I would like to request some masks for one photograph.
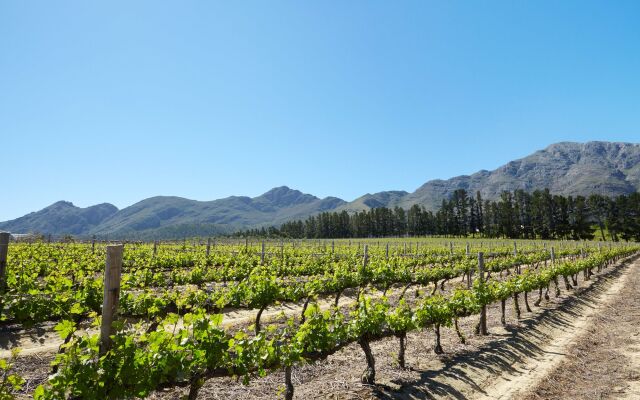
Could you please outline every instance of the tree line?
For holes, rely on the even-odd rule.
[[[548,189],[531,192],[520,190],[502,192],[498,201],[482,200],[480,192],[470,196],[465,189],[459,189],[448,199],[443,200],[440,207],[435,213],[419,205],[414,205],[407,210],[400,207],[388,208],[382,207],[353,213],[343,212],[324,212],[306,219],[287,222],[279,227],[261,228],[238,232],[236,236],[263,236],[297,238],[352,238],[437,235],[463,237],[474,236],[498,238],[545,239],[580,239],[625,240],[640,240],[640,193],[636,192],[628,195],[621,195],[613,198],[595,194],[588,197],[552,195]]]

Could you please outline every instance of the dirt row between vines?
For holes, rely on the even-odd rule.
[[[536,384],[522,400],[557,399],[640,399],[640,261],[626,275],[611,287],[619,290],[609,290],[603,294],[603,300],[596,305],[596,311],[587,323],[581,325],[579,337],[563,350],[564,356],[554,369]]]

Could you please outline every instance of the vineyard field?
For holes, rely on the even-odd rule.
[[[545,345],[535,333],[547,325],[545,336],[553,337],[554,317],[569,314],[579,298],[589,299],[634,265],[640,249],[635,243],[606,242],[416,238],[396,239],[268,241],[217,239],[154,243],[45,243],[9,243],[0,318],[1,354],[5,372],[0,394],[12,398],[60,399],[69,398],[304,398],[368,398],[375,395],[390,398],[422,398],[427,392],[430,396],[467,398],[479,391],[469,380],[490,379],[491,373],[473,362],[492,364],[519,352],[528,353]],[[105,269],[118,278],[105,284]],[[110,297],[115,307],[102,310]],[[475,375],[473,379],[451,371]]]

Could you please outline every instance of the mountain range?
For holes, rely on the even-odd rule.
[[[482,170],[470,175],[464,175],[445,180],[430,180],[411,193],[404,191],[388,191],[364,195],[350,202],[334,197],[319,198],[284,186],[275,188],[257,197],[234,196],[211,201],[197,201],[179,197],[159,196],[146,199],[120,210],[111,204],[105,203],[81,209],[66,201],[59,201],[41,210],[10,221],[0,222],[0,229],[16,233],[34,232],[57,235],[68,234],[82,236],[96,235],[117,238],[179,238],[187,236],[223,234],[250,227],[277,225],[293,219],[301,219],[323,211],[346,211],[351,212],[380,207],[398,207],[408,208],[415,203],[433,211],[457,189],[464,189],[471,193],[480,192],[484,199],[496,199],[502,191],[520,189],[530,191],[547,188],[554,194],[569,195],[587,195],[595,193],[612,196],[640,191],[640,144],[612,142],[592,142],[584,143],[563,142],[553,144],[526,157],[512,161],[492,171]]]

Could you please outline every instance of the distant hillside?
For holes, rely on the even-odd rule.
[[[111,205],[102,205],[81,209],[68,202],[58,202],[42,210],[11,221],[0,223],[0,229],[19,233],[30,232],[83,235],[87,236],[95,234],[101,236],[147,238],[168,238],[195,235],[211,235],[230,232],[244,227],[279,224],[292,219],[304,218],[312,214],[333,209],[345,203],[342,199],[331,197],[321,199],[284,186],[271,190],[255,198],[233,196],[228,198],[205,202],[176,197],[160,196],[146,199],[119,211]]]
[[[33,212],[17,219],[10,221],[0,223],[0,230],[21,233],[34,232],[45,233],[78,235],[85,234],[118,211],[117,207],[106,203],[84,208],[75,207],[71,202],[59,201],[37,212]]]
[[[484,199],[497,199],[502,191],[512,191],[518,189],[531,190],[549,188],[553,194],[570,195],[588,195],[594,193],[612,196],[631,193],[640,190],[640,144],[605,142],[574,143],[561,141],[524,158],[510,162],[494,171],[483,170],[470,175],[464,175],[445,180],[433,180],[427,182],[415,191],[399,198],[396,192],[382,192],[375,195],[377,200],[375,207],[385,206],[389,207],[400,206],[407,209],[414,204],[420,204],[433,211],[438,210],[443,198],[449,198],[456,189],[464,189],[473,194],[479,190]],[[369,208],[360,198],[343,206],[344,209]]]
[[[420,204],[431,210],[436,210],[444,198],[449,198],[456,189],[464,189],[473,194],[478,190],[485,199],[496,199],[502,191],[550,189],[552,193],[566,195],[588,195],[594,193],[612,196],[629,193],[640,190],[640,144],[601,142],[575,143],[563,142],[551,145],[524,158],[510,162],[494,171],[482,171],[445,180],[428,181],[414,192],[390,191],[364,195],[351,202],[332,197],[321,199],[284,186],[273,189],[255,198],[234,196],[212,201],[198,201],[177,197],[160,196],[146,199],[121,210],[110,204],[102,204],[86,208],[79,208],[68,202],[58,202],[42,210],[14,220],[0,223],[0,229],[20,233],[34,232],[58,234],[90,235],[95,234],[113,237],[164,238],[225,233],[245,228],[275,225],[294,219],[304,219],[310,215],[325,211],[346,211],[350,212],[379,207],[409,207],[414,204]]]
[[[291,219],[303,218],[317,212],[334,209],[345,202],[341,199],[330,197],[323,199],[282,186],[271,190],[255,198],[233,196],[227,198],[205,202],[176,197],[155,197],[144,200],[120,211],[104,221],[101,225],[92,229],[89,233],[101,234],[153,236],[154,231],[171,231],[171,227],[182,226],[186,229],[189,225],[212,233],[216,232],[225,232],[249,226],[254,226],[280,224]]]
[[[345,210],[349,212],[354,212],[366,209],[385,207],[393,207],[399,204],[409,193],[405,191],[385,191],[372,194],[367,193],[353,201],[345,204],[337,208],[336,211],[341,211]]]

